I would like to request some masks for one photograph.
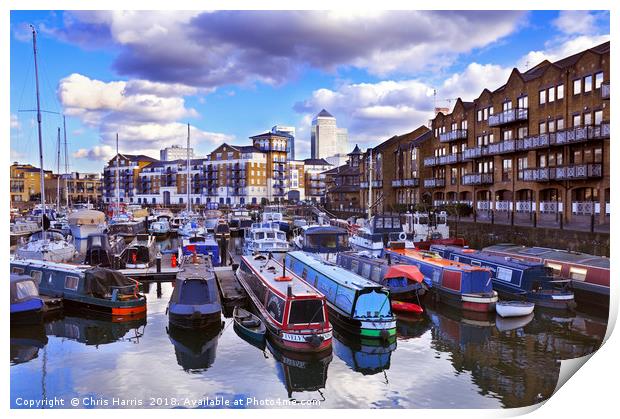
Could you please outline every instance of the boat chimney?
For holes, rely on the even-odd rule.
[[[282,261],[283,268],[283,272],[282,276],[283,278],[286,277],[286,257],[284,257]]]
[[[289,284],[287,287],[287,297],[291,298],[293,295],[292,290],[292,286]]]
[[[387,261],[388,265],[391,265],[392,263],[391,256],[388,252],[387,255]]]

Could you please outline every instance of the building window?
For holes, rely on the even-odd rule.
[[[503,140],[512,140],[513,136],[513,131],[511,130],[506,130],[502,132],[503,138]]]
[[[545,134],[546,132],[546,122],[540,122],[539,125],[539,134]]]
[[[541,168],[546,168],[547,166],[547,158],[546,154],[542,154],[538,156],[538,167]]]
[[[597,163],[601,163],[602,161],[602,148],[599,147],[594,149],[594,162]]]
[[[603,111],[602,110],[598,110],[594,112],[594,125],[600,125],[602,122],[603,115]]]
[[[519,98],[518,99],[518,107],[522,109],[527,109],[528,107],[528,96],[523,96]]]
[[[506,111],[512,109],[512,101],[508,101],[504,102],[502,106],[503,106],[503,111]]]
[[[526,126],[524,127],[522,127],[518,128],[517,135],[519,139],[520,139],[524,138],[528,136],[528,127]]]
[[[461,120],[461,129],[466,130],[467,130],[467,120],[463,120],[462,122]]]
[[[557,91],[557,95],[556,95],[558,100],[560,100],[564,98],[564,86],[563,84],[559,84],[556,89]]]
[[[548,132],[551,133],[555,132],[555,122],[554,120],[550,120],[549,122],[548,120]]]
[[[484,108],[486,109],[483,109],[483,120],[487,120],[488,118],[488,108]]]
[[[581,79],[577,79],[573,81],[573,95],[577,95],[581,93]]]
[[[591,125],[592,119],[592,114],[588,112],[589,113],[584,113],[583,118],[583,124],[586,126]]]
[[[502,181],[510,181],[511,177],[512,167],[512,159],[503,159],[502,166]]]
[[[603,76],[604,76],[603,72],[599,72],[595,74],[595,89],[599,89],[601,86],[603,82]]]
[[[553,102],[555,99],[555,89],[554,87],[550,87],[547,92],[548,102]]]
[[[581,115],[579,114],[575,115],[573,115],[573,127],[577,127],[581,126]]]
[[[556,120],[556,129],[559,131],[564,129],[564,122],[563,118],[560,118]]]
[[[546,92],[545,90],[541,90],[540,92],[539,90],[539,104],[545,104],[546,102]]]
[[[593,76],[589,75],[585,77],[584,78],[584,93],[590,92],[592,89],[592,77]]]

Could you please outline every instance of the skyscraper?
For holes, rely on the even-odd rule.
[[[343,128],[338,128],[336,124],[336,118],[324,109],[312,120],[311,135],[311,155],[313,159],[329,157],[341,154],[345,155],[349,151],[347,130]]]
[[[280,125],[275,125],[271,130],[272,133],[284,136],[286,136],[288,140],[287,143],[287,160],[290,161],[295,160],[295,127]]]

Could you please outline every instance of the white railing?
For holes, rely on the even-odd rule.
[[[543,201],[539,202],[539,211],[542,213],[553,213],[562,212],[563,210],[563,203],[561,202],[549,201]]]
[[[536,211],[535,210],[535,202],[529,201],[517,201],[516,204],[516,211],[519,212],[527,212],[527,213]]]
[[[477,201],[477,202],[476,206],[478,210],[490,210],[492,207],[492,202],[490,201]]]
[[[495,201],[495,210],[498,211],[511,211],[512,209],[512,201]]]

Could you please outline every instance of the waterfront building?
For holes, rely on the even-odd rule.
[[[275,125],[271,130],[272,133],[285,136],[287,137],[287,160],[295,160],[295,127],[289,126],[279,125]]]
[[[348,133],[346,129],[337,127],[336,118],[324,109],[312,119],[311,134],[311,157],[314,159],[325,158],[337,155],[345,155],[349,151],[348,140]]]
[[[305,188],[305,199],[315,202],[323,204],[325,203],[326,191],[326,176],[324,172],[334,167],[324,159],[306,159],[304,162]]]
[[[160,150],[160,160],[165,161],[170,161],[183,159],[187,160],[188,156],[188,148],[174,145],[173,146],[164,148]],[[189,148],[189,155],[190,159],[195,157],[193,148]]]
[[[67,201],[70,203],[85,203],[89,202],[94,204],[102,201],[102,194],[103,182],[100,173],[89,173],[73,172],[67,174],[53,175],[48,179],[45,180],[45,188],[46,196],[50,202],[55,202],[57,195],[58,189],[60,189],[60,202],[63,206]]]
[[[348,211],[360,209],[360,167],[362,152],[357,144],[351,153],[348,154],[349,158],[346,164],[332,168],[324,172],[325,180],[326,194],[325,205],[328,210],[343,210]]]
[[[30,164],[21,164],[15,161],[10,167],[10,198],[11,202],[25,202],[40,199],[41,190],[40,183],[40,169]],[[51,179],[53,175],[51,171],[45,170],[44,173],[45,179]]]
[[[555,62],[544,61],[524,72],[514,68],[505,84],[494,90],[485,89],[471,103],[458,99],[451,113],[439,113],[432,121],[432,154],[424,156],[424,167],[432,170],[431,176],[424,179],[424,187],[432,191],[432,201],[436,206],[458,202],[469,205],[481,215],[493,212],[555,220],[562,216],[566,222],[584,215],[589,217],[594,214],[598,223],[609,223],[610,205],[609,148],[610,130],[609,89],[610,71],[609,60],[610,43],[608,42]]]

